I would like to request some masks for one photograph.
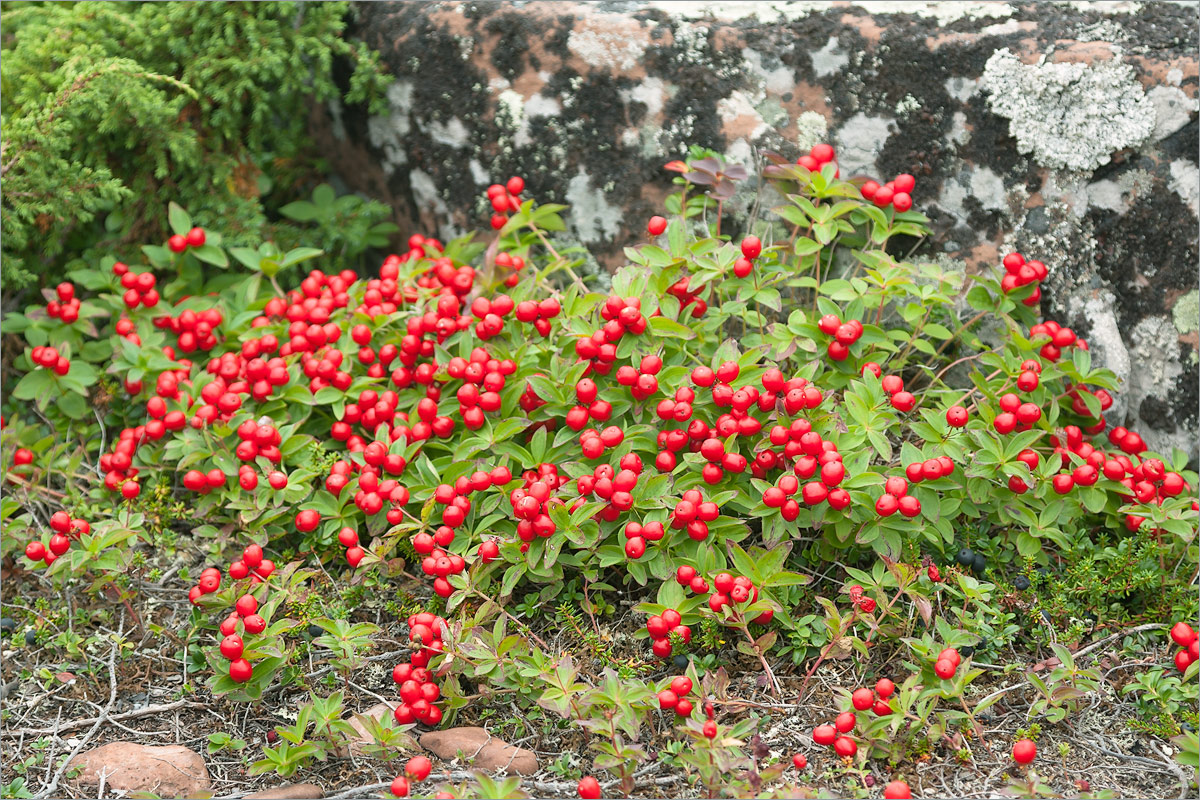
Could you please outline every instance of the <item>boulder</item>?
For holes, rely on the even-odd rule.
[[[73,782],[82,787],[97,787],[103,774],[106,792],[144,792],[167,798],[190,798],[210,790],[210,779],[203,757],[182,745],[154,746],[128,742],[113,742],[77,755],[70,764],[82,770]]]
[[[645,239],[644,225],[673,186],[662,166],[698,144],[751,167],[763,148],[794,158],[820,139],[836,145],[843,171],[888,179],[903,171],[916,175],[915,206],[931,216],[933,232],[914,255],[973,270],[996,267],[1002,253],[1016,249],[1049,264],[1042,312],[1089,338],[1098,363],[1127,379],[1108,421],[1137,429],[1153,450],[1198,453],[1200,301],[1195,272],[1200,194],[1197,37],[1192,6],[1163,3],[1045,4],[991,3],[676,3],[650,2],[358,3],[351,34],[377,49],[395,78],[383,116],[336,104],[314,110],[312,128],[343,184],[394,205],[404,236],[416,229],[446,237],[488,226],[484,188],[518,173],[527,180],[525,196],[572,205],[561,241],[585,245],[591,257],[584,271],[620,266],[624,246]],[[758,186],[748,180],[727,207],[722,230],[736,236],[744,230]]]
[[[458,727],[432,731],[421,735],[419,744],[445,761],[461,758],[474,767],[490,772],[524,775],[532,775],[539,770],[536,754],[531,751],[513,746],[493,736],[481,727]]]

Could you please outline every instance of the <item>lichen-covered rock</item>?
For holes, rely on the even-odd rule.
[[[314,126],[335,169],[349,186],[394,204],[400,221],[448,236],[486,224],[485,185],[521,173],[532,197],[572,204],[569,235],[607,268],[621,264],[623,246],[638,240],[672,184],[662,165],[700,144],[750,166],[763,148],[794,157],[820,139],[836,144],[843,170],[888,178],[903,170],[917,175],[914,201],[931,216],[934,233],[916,252],[919,257],[949,256],[969,269],[993,266],[1002,252],[1016,248],[1049,264],[1043,311],[1095,341],[1099,360],[1127,378],[1122,406],[1109,419],[1138,429],[1153,449],[1197,451],[1197,216],[1200,199],[1197,38],[1194,5],[1155,3],[791,2],[407,3],[357,3],[354,34],[380,51],[395,77],[389,114],[368,119],[360,110],[334,106],[314,114]],[[737,233],[757,188],[750,182],[729,205],[724,231]]]

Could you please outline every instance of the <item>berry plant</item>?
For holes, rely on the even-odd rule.
[[[382,654],[392,678],[372,692],[391,712],[369,722],[369,754],[392,773],[377,789],[396,795],[514,796],[518,786],[417,754],[419,734],[467,723],[561,741],[560,781],[532,782],[530,791],[600,796],[693,792],[712,796],[808,796],[817,791],[896,798],[943,793],[916,766],[940,753],[1024,796],[1072,790],[1074,775],[1054,755],[1073,721],[1121,688],[1144,708],[1141,730],[1194,740],[1195,714],[1165,731],[1161,723],[1197,696],[1197,478],[1183,453],[1157,453],[1112,415],[1121,386],[1070,326],[1038,315],[1054,253],[1011,253],[978,274],[910,255],[929,231],[912,174],[882,182],[841,172],[833,147],[821,143],[794,162],[768,153],[758,175],[761,207],[732,238],[726,202],[750,180],[749,170],[704,152],[667,165],[676,187],[609,284],[579,276],[580,255],[562,236],[566,207],[527,196],[520,176],[487,188],[484,231],[447,241],[417,233],[369,274],[327,267],[321,249],[230,246],[172,202],[167,240],[144,245],[137,264],[106,257],[79,267],[22,312],[5,314],[3,549],[12,603],[29,608],[39,593],[78,595],[144,631],[164,626],[140,601],[165,587],[188,604],[168,633],[191,693],[248,714],[296,687],[304,692],[249,772],[288,776],[346,756],[357,735],[344,716]],[[1116,675],[1093,662],[1106,644],[1139,654]],[[780,731],[785,720],[799,718],[803,736]]]

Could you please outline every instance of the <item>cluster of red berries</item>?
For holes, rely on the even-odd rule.
[[[90,523],[80,518],[72,518],[66,511],[59,511],[50,516],[49,524],[52,534],[47,544],[37,539],[26,544],[25,556],[34,562],[44,561],[47,567],[70,549],[71,541],[81,535],[90,533]]]
[[[672,679],[667,688],[659,692],[657,696],[660,709],[665,710],[673,710],[679,717],[688,717],[692,713],[693,705],[687,696],[691,693],[693,686],[691,678],[684,676],[677,676]]]
[[[171,252],[178,254],[183,252],[189,248],[197,248],[203,246],[206,241],[206,234],[205,230],[199,227],[194,227],[184,235],[176,234],[169,237],[167,245]]]
[[[530,301],[523,301],[517,304],[515,310],[515,317],[520,322],[533,324],[536,331],[543,337],[548,337],[552,329],[551,321],[561,313],[561,306],[557,299],[547,298],[538,302]]]
[[[351,568],[356,568],[361,562],[367,553],[360,545],[358,533],[352,528],[348,527],[344,527],[339,531],[338,538],[339,544],[345,548],[345,557],[347,562]]]
[[[1136,498],[1139,503],[1161,505],[1165,499],[1176,496],[1191,488],[1179,473],[1167,470],[1165,465],[1160,459],[1150,458],[1142,460],[1136,467],[1132,466],[1130,460],[1121,454],[1110,460],[1127,472],[1119,480],[1129,493],[1124,496],[1129,499]],[[1106,477],[1114,478],[1116,470],[1106,461],[1104,465]],[[1130,525],[1130,530],[1136,530],[1140,523]]]
[[[435,488],[434,495],[435,502],[444,507],[442,517],[443,525],[451,529],[450,540],[437,543],[442,546],[448,546],[453,538],[453,530],[461,525],[472,508],[470,497],[472,493],[485,491],[495,486],[504,487],[512,481],[512,475],[509,467],[501,465],[494,468],[489,472],[478,470],[469,475],[458,476],[454,484],[440,484]],[[418,542],[414,538],[414,546]]]
[[[214,593],[220,588],[221,578],[220,570],[215,567],[208,567],[202,571],[196,585],[189,590],[189,601],[193,604],[197,604],[203,595]]]
[[[272,297],[265,305],[261,315],[250,322],[252,327],[265,327],[272,324],[275,319],[285,319],[290,323],[304,323],[308,325],[325,325],[334,311],[348,306],[350,299],[347,289],[357,280],[357,274],[348,269],[332,276],[314,269],[302,280],[298,289],[290,290],[285,297]],[[302,330],[289,328],[289,336],[294,341],[284,342],[284,347],[291,345],[282,355],[309,350]]]
[[[575,343],[576,356],[581,360],[590,362],[587,373],[594,372],[601,375],[607,375],[612,370],[616,357],[617,343],[627,331],[635,336],[644,333],[649,321],[642,315],[640,297],[623,298],[614,295],[609,297],[601,307],[601,314],[606,323],[590,335],[578,338]]]
[[[223,316],[219,309],[207,308],[198,313],[188,308],[175,317],[167,315],[155,317],[153,321],[155,327],[171,331],[176,336],[179,349],[187,354],[197,350],[210,351],[218,344],[216,330],[223,320]]]
[[[47,303],[46,312],[50,317],[59,319],[64,323],[69,325],[75,322],[79,317],[80,301],[75,295],[75,286],[69,282],[61,282],[55,289],[57,299],[52,299]]]
[[[506,252],[501,252],[496,255],[494,263],[498,267],[512,270],[512,274],[505,277],[504,285],[509,288],[514,287],[518,284],[520,271],[526,266],[523,257],[512,255]],[[481,338],[487,338],[482,335]]]
[[[193,469],[185,472],[181,482],[184,488],[202,494],[206,494],[215,489],[222,489],[227,483],[227,475],[219,468],[215,467],[205,472]]]
[[[1001,282],[1001,288],[1006,294],[1033,283],[1034,288],[1028,297],[1022,301],[1025,306],[1035,306],[1041,298],[1040,282],[1044,280],[1048,274],[1047,267],[1041,261],[1033,260],[1026,261],[1023,255],[1017,252],[1005,255],[1002,262],[1006,273]]]
[[[432,772],[432,763],[426,756],[414,756],[406,762],[403,774],[396,777],[392,782],[389,790],[396,797],[407,797],[410,790],[409,780],[417,782],[424,781]],[[454,796],[447,793],[439,793],[434,797],[441,798],[451,798]]]
[[[143,425],[122,429],[112,452],[100,455],[100,467],[105,473],[104,485],[110,491],[120,491],[127,500],[138,496],[140,488],[136,480],[140,470],[132,465],[132,459],[139,447],[146,442],[159,440],[169,431],[181,431],[187,420],[180,411],[165,412],[165,403],[161,398],[152,398],[148,405],[158,407],[157,399],[162,405],[162,418],[152,417]]]
[[[239,624],[245,633],[252,635],[261,634],[266,628],[267,622],[258,612],[259,607],[257,599],[252,594],[244,594],[235,602],[235,608],[220,625],[220,631],[223,636],[220,646],[221,655],[230,661],[228,673],[231,679],[238,683],[244,683],[250,680],[253,674],[252,664],[244,657],[244,642],[238,631]]]
[[[466,561],[457,554],[449,553],[439,548],[435,548],[421,560],[421,568],[423,573],[434,578],[433,585],[433,590],[439,597],[447,598],[453,593],[454,589],[447,579],[451,575],[461,574],[466,568]]]
[[[236,581],[245,579],[249,577],[254,585],[266,582],[276,569],[273,561],[264,557],[263,549],[258,544],[250,544],[245,547],[242,554],[242,558],[231,562],[228,571],[230,578]]]
[[[813,729],[812,736],[814,742],[823,746],[832,746],[837,754],[842,757],[853,757],[857,751],[857,742],[848,735],[853,731],[857,723],[855,711],[845,711],[838,715],[833,724],[822,724]],[[860,711],[872,710],[877,716],[885,716],[893,713],[888,701],[894,692],[895,684],[887,678],[882,678],[877,682],[874,690],[865,687],[854,690],[851,695],[851,702],[855,710]]]
[[[707,603],[711,611],[719,615],[725,607],[758,602],[759,590],[750,578],[743,576],[735,576],[727,572],[720,572],[713,577],[713,590],[708,598]],[[762,612],[751,621],[760,625],[767,625],[773,618],[774,611],[770,609]]]
[[[641,458],[634,452],[621,457],[616,470],[612,465],[602,464],[595,467],[591,475],[583,475],[576,479],[576,485],[580,498],[595,496],[608,503],[596,516],[602,520],[611,522],[617,520],[621,514],[630,510],[633,505],[632,491],[636,486],[643,469]],[[582,504],[572,505],[572,510]]]
[[[565,415],[564,422],[567,427],[577,431],[582,430],[588,423],[589,419],[599,422],[607,421],[611,416],[613,408],[610,402],[598,398],[598,385],[590,378],[585,377],[578,381],[575,388],[577,400],[579,404],[571,408]]]
[[[480,340],[485,341],[504,332],[504,318],[515,308],[514,301],[506,294],[501,294],[491,299],[481,296],[475,298],[470,307],[472,315],[480,321],[475,324],[475,333]],[[497,264],[503,255],[505,263],[511,263],[515,260],[506,253],[502,253],[497,256]],[[540,314],[541,306],[535,303],[535,323]]]
[[[945,648],[938,655],[934,664],[934,672],[941,680],[947,680],[954,677],[958,667],[961,663],[961,656],[956,648]]]
[[[866,596],[864,588],[858,584],[854,584],[848,587],[848,594],[852,603],[856,609],[864,613],[870,613],[874,611],[876,607],[876,602],[873,598]]]
[[[559,474],[557,466],[553,464],[541,464],[536,472],[530,470],[523,473],[524,486],[511,490],[509,497],[514,515],[518,518],[517,527],[518,536],[524,544],[522,552],[526,551],[528,543],[537,538],[551,537],[558,528],[549,515],[550,506],[564,502],[554,494],[570,480],[567,476]]]
[[[690,287],[690,276],[683,276],[667,289],[667,293],[679,300],[682,309],[692,306],[691,314],[693,318],[700,318],[707,312],[707,302],[699,297],[705,287],[694,289]]]
[[[1200,636],[1187,622],[1179,621],[1171,628],[1170,635],[1172,641],[1182,649],[1178,650],[1174,657],[1174,662],[1177,668],[1181,673],[1186,671],[1190,665],[1200,659]]]
[[[811,428],[811,423],[803,419],[793,421],[786,429],[785,456],[792,456],[796,458],[793,468],[794,477],[785,474],[778,481],[776,486],[763,492],[763,502],[770,507],[779,507],[784,520],[793,521],[798,515],[800,503],[790,498],[797,490],[799,480],[807,481],[801,491],[801,498],[807,506],[816,506],[827,501],[834,510],[843,510],[850,505],[851,497],[840,485],[847,475],[836,443],[824,438]],[[785,437],[779,430],[783,426],[773,426],[770,441],[774,444]]]
[[[897,476],[892,476],[885,481],[883,494],[876,500],[875,507],[877,513],[882,517],[890,516],[899,511],[903,516],[911,518],[919,515],[921,511],[920,501],[914,496],[908,494],[909,482],[904,478]],[[939,466],[944,468],[944,464],[939,461]],[[949,467],[953,468],[952,460]]]
[[[504,227],[508,220],[508,215],[520,210],[521,202],[520,195],[526,186],[522,177],[512,177],[504,184],[491,184],[487,190],[487,196],[493,210],[490,222],[492,228],[498,230]]]
[[[897,375],[882,375],[881,380],[881,388],[889,395],[891,405],[898,411],[905,413],[912,411],[916,404],[916,398],[912,393],[905,390],[903,379]]]
[[[838,362],[845,361],[850,353],[850,346],[859,340],[863,334],[864,329],[862,323],[856,318],[843,323],[841,319],[835,314],[825,314],[818,322],[818,328],[825,334],[834,338],[827,346],[827,353],[832,360]]]
[[[714,521],[720,515],[720,509],[716,502],[705,500],[700,490],[691,489],[684,492],[672,511],[670,519],[670,527],[684,530],[693,541],[704,541],[709,535],[708,522]]]
[[[1036,324],[1029,329],[1029,338],[1034,345],[1042,339],[1050,339],[1040,347],[1039,354],[1048,361],[1055,362],[1060,359],[1064,350],[1073,346],[1083,350],[1089,350],[1086,340],[1076,335],[1072,329],[1064,327],[1051,319],[1045,322]]]
[[[353,499],[356,506],[370,517],[384,511],[385,503],[389,504],[385,516],[390,525],[398,524],[403,517],[402,508],[409,502],[410,492],[393,477],[382,477],[383,473],[398,475],[402,473],[406,464],[402,456],[387,453],[386,447],[376,441],[362,450],[365,462],[362,466],[343,460],[334,463],[325,484],[329,490],[339,495],[356,470],[359,475],[359,485]]]
[[[734,261],[733,271],[736,277],[745,278],[752,273],[755,261],[762,252],[762,242],[757,236],[747,236],[742,241],[740,247],[742,255]]]
[[[646,629],[652,640],[652,652],[660,658],[665,659],[671,656],[674,645],[670,638],[670,634],[674,634],[685,643],[690,642],[691,634],[690,626],[682,624],[682,617],[676,609],[665,609],[661,614],[653,615],[647,620]]]
[[[877,207],[886,207],[890,205],[896,212],[905,212],[912,208],[913,202],[911,194],[915,186],[915,178],[911,174],[903,173],[882,185],[873,180],[866,181],[860,188],[863,198],[872,201]]]
[[[906,477],[910,484],[916,484],[925,481],[933,481],[952,474],[955,468],[954,460],[945,455],[932,459],[927,459],[923,461],[914,461],[905,468]]]
[[[442,720],[442,709],[435,704],[440,696],[440,690],[428,666],[432,657],[443,651],[442,630],[445,626],[445,619],[428,612],[411,615],[407,620],[410,630],[410,641],[416,648],[412,653],[408,662],[396,665],[393,670],[393,681],[398,684],[401,701],[394,710],[394,717],[399,724],[409,724],[417,721],[434,727]]]
[[[600,458],[606,450],[617,447],[624,439],[624,431],[618,426],[613,425],[607,427],[600,431],[593,428],[587,428],[580,434],[579,441],[583,456],[589,459]]]
[[[37,346],[31,349],[30,357],[34,364],[53,371],[56,375],[63,376],[67,375],[70,369],[70,360],[64,355],[60,354],[58,350],[51,346]]]
[[[125,264],[121,262],[115,262],[112,267],[112,271],[120,280],[121,287],[125,289],[122,299],[127,308],[134,310],[140,305],[146,308],[151,308],[158,305],[160,296],[156,288],[156,277],[149,271],[141,273],[134,272]]]
[[[637,367],[630,365],[623,365],[617,369],[615,377],[618,384],[627,387],[633,400],[638,401],[643,401],[651,397],[659,391],[657,375],[664,364],[659,356],[651,354],[643,357]]]
[[[141,339],[136,330],[136,323],[127,317],[121,317],[115,324],[114,328],[117,335],[138,345],[141,345]]]
[[[834,148],[826,143],[819,143],[811,147],[809,153],[798,158],[795,163],[811,171],[818,171],[827,163],[836,163],[836,156]],[[840,170],[835,171],[834,177],[838,177]]]

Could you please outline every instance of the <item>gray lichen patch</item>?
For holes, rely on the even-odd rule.
[[[1115,60],[1088,65],[1080,63],[1045,63],[1026,65],[1007,48],[1001,48],[988,59],[983,74],[983,84],[989,93],[989,103],[994,112],[1010,121],[1010,130],[1021,152],[1032,155],[1039,164],[1050,168],[1089,171],[1109,162],[1114,151],[1141,145],[1154,134],[1157,117],[1155,107],[1135,78],[1132,68]]]

